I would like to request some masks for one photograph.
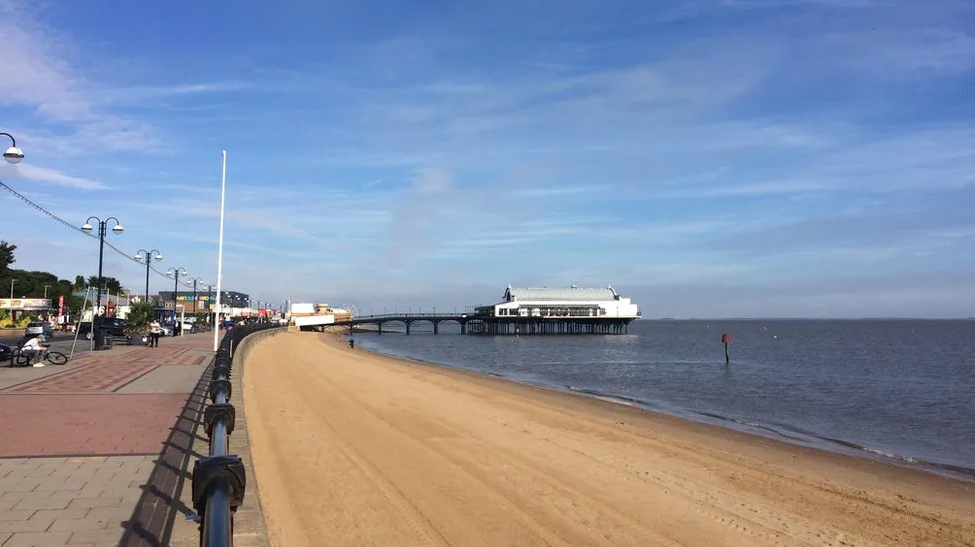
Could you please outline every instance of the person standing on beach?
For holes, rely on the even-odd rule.
[[[150,324],[150,347],[158,347],[159,340],[161,332],[161,326],[158,320],[154,319]]]

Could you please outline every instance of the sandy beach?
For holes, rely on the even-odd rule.
[[[256,476],[273,544],[280,547],[336,545],[574,546],[591,545],[648,546],[816,546],[975,545],[975,484],[883,463],[805,448],[588,398],[521,385],[495,378],[388,358],[346,346],[336,335],[284,334],[259,342],[246,357],[244,396]]]

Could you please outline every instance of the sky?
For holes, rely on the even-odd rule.
[[[108,240],[127,252],[156,248],[165,256],[158,268],[183,267],[191,276],[215,283],[222,149],[228,152],[223,286],[266,302],[308,301],[355,307],[362,313],[407,309],[448,311],[498,300],[506,286],[611,286],[640,305],[645,317],[962,317],[975,316],[975,61],[975,4],[969,0],[486,0],[482,2],[345,0],[218,3],[0,0],[0,130],[13,134],[28,157],[19,166],[0,165],[0,180],[64,219],[80,225],[90,216],[119,218],[126,231]],[[97,273],[97,241],[78,234],[0,191],[0,238],[18,244],[16,267],[51,271],[66,278]],[[144,292],[144,267],[109,251],[104,270],[137,293]],[[153,274],[151,292],[173,289],[173,281]]]

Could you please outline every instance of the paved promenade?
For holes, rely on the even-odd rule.
[[[206,369],[212,359],[212,333],[162,339],[159,348],[124,346],[75,358],[66,365],[37,368],[0,368],[0,547],[65,545],[114,546],[174,544],[173,533],[181,536],[180,545],[197,536],[193,510],[187,500],[193,460],[207,452],[208,442],[197,430],[198,417],[206,400]]]

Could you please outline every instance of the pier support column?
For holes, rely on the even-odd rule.
[[[406,322],[406,334],[409,335],[410,335],[411,326],[411,322]]]
[[[384,323],[380,322],[376,325],[378,325],[378,335],[381,335],[382,333],[382,328],[383,324]]]
[[[439,330],[439,322],[434,322],[433,325],[434,335],[438,334]]]

